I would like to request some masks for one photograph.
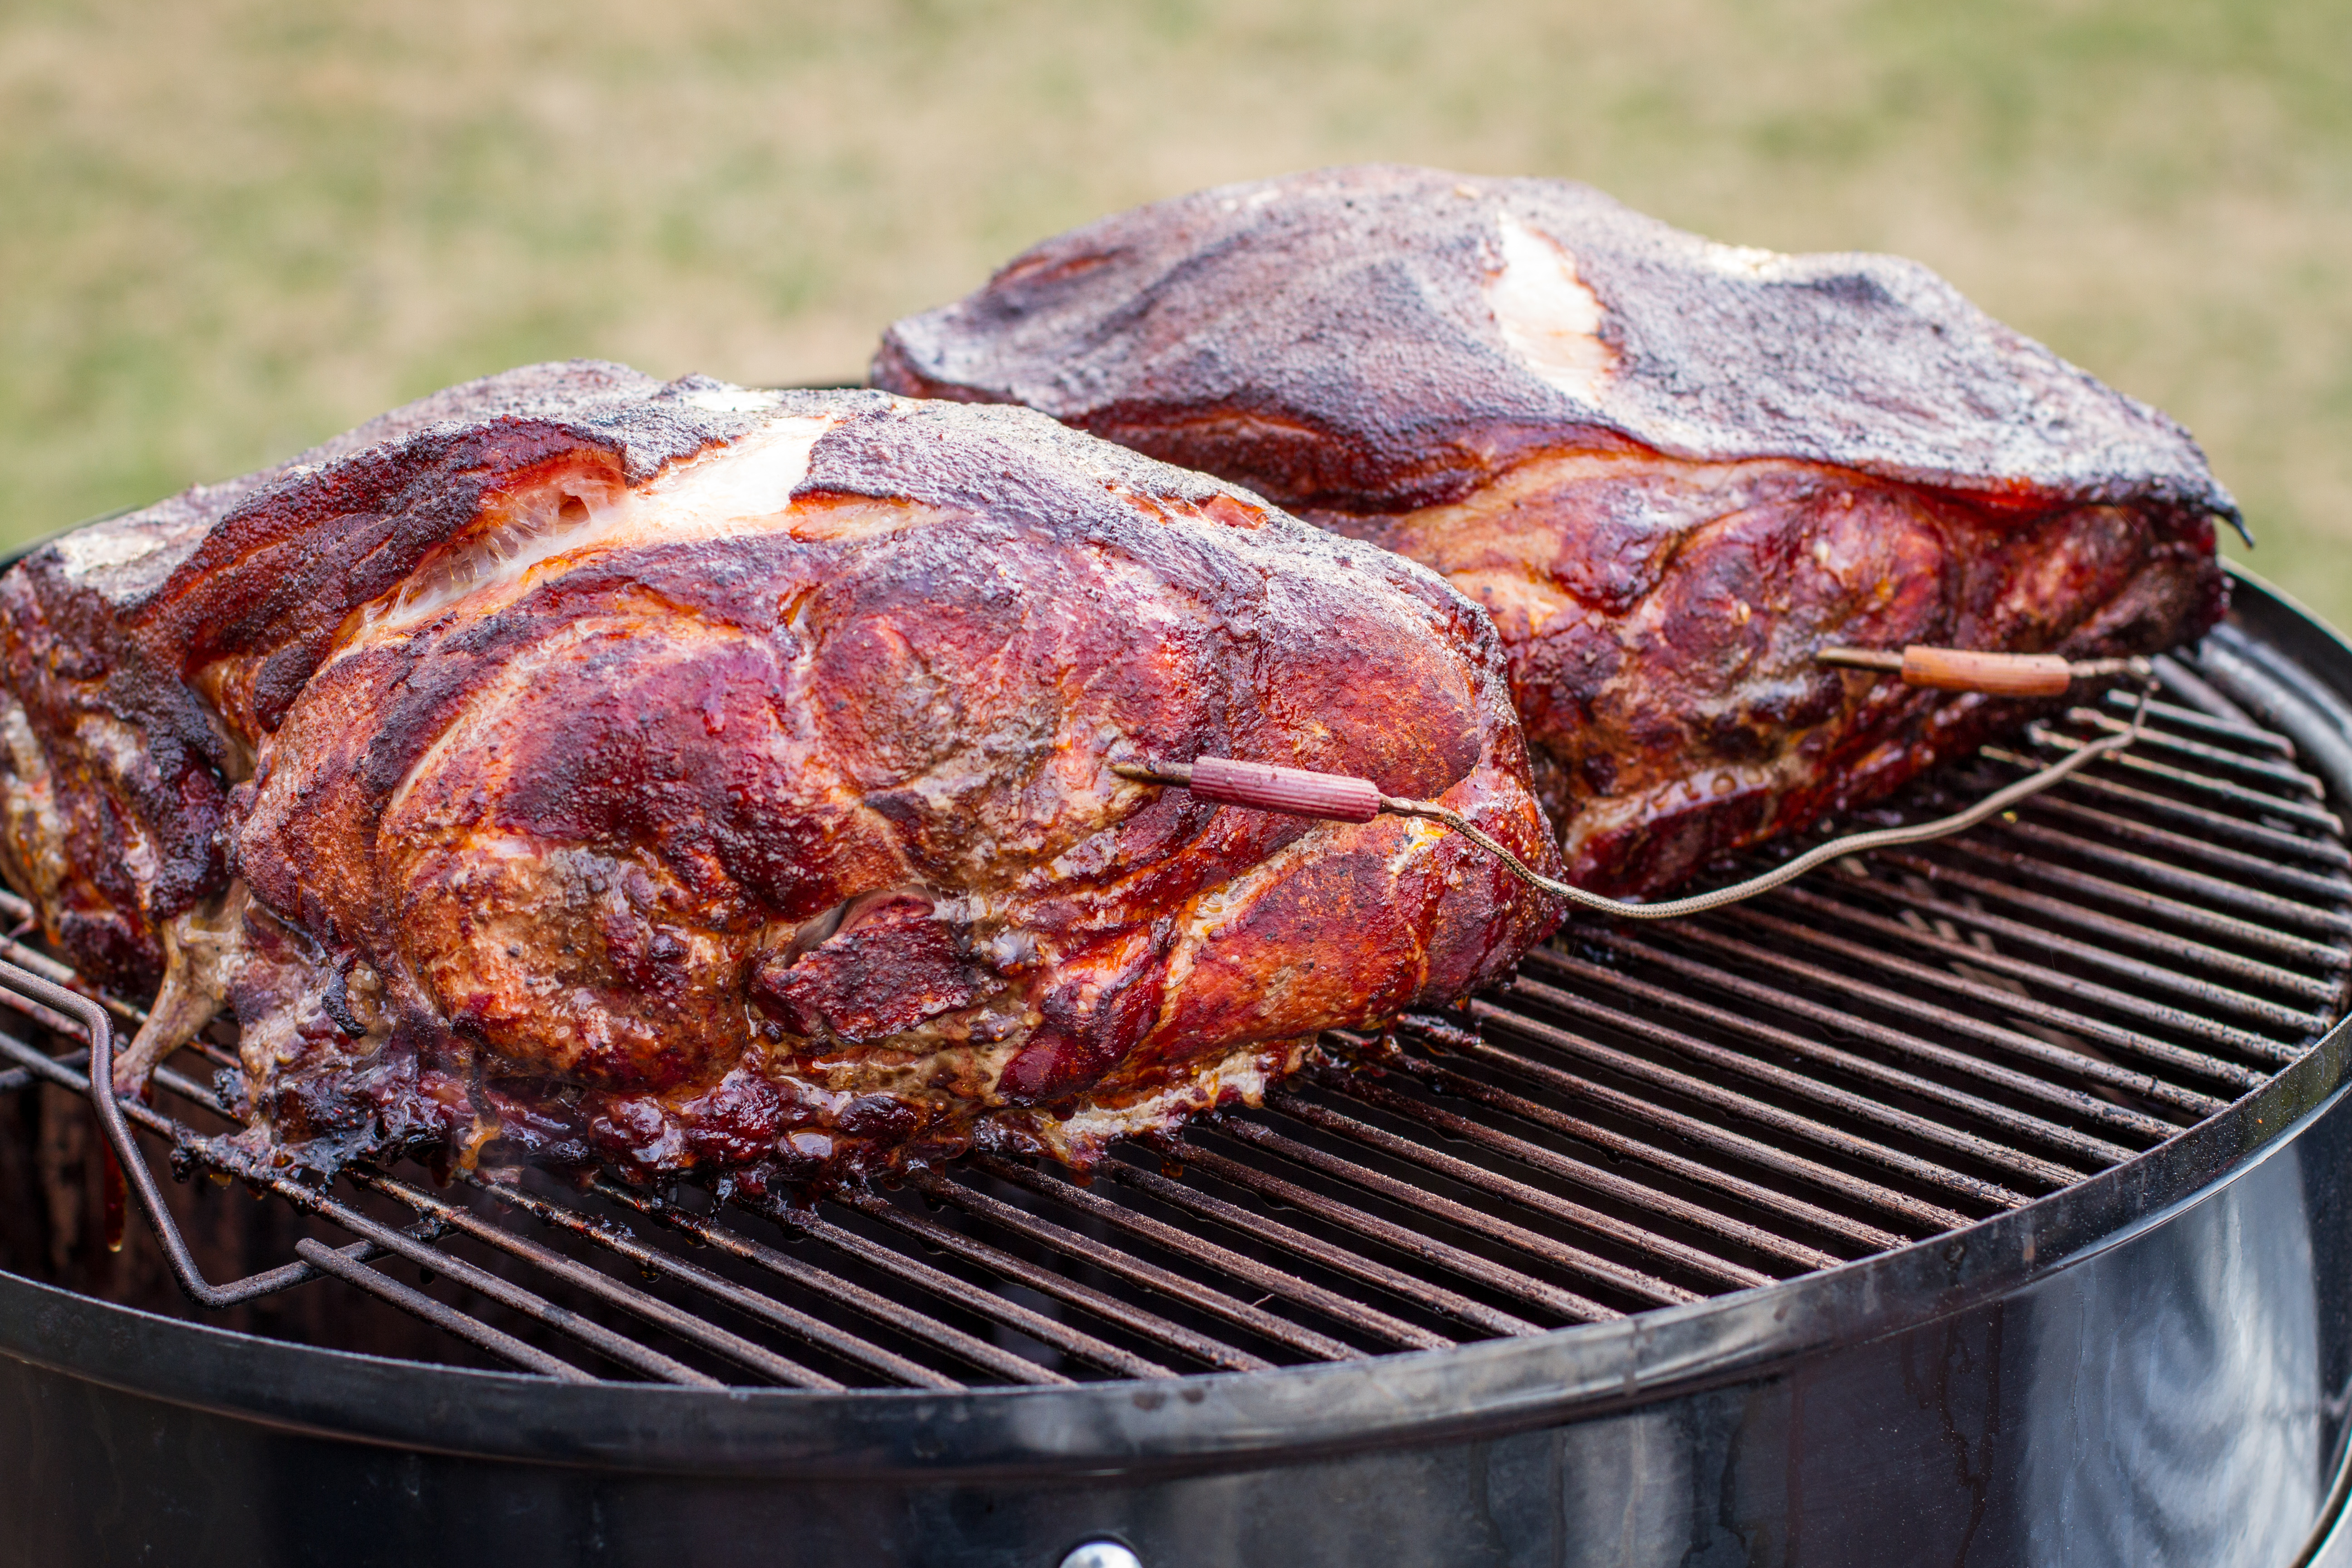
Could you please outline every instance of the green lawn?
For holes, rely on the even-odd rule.
[[[0,469],[12,475],[0,534],[12,540],[266,462],[433,386],[531,359],[588,353],[757,383],[855,379],[885,321],[964,291],[1023,244],[1108,209],[1216,182],[1363,157],[1582,177],[1670,220],[1727,240],[1786,248],[1885,248],[1927,259],[1991,310],[2196,428],[2263,540],[2252,563],[2352,626],[2352,5],[2336,0],[1814,0],[1770,6],[1718,0],[1202,3],[548,4],[413,0],[364,7],[267,0],[7,4],[0,6]]]

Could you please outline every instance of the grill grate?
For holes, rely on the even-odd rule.
[[[2266,1082],[2336,1020],[2352,963],[2352,862],[2343,826],[2291,742],[2231,702],[2222,669],[2167,662],[2147,741],[1983,830],[1927,848],[1853,859],[1750,905],[1643,930],[1578,924],[1503,987],[1444,1017],[1408,1016],[1387,1037],[1334,1035],[1330,1049],[1379,1070],[1318,1069],[1251,1110],[1122,1144],[1092,1180],[983,1155],[886,1192],[842,1193],[815,1206],[559,1184],[535,1172],[476,1172],[443,1187],[397,1171],[352,1171],[328,1191],[230,1169],[205,1140],[230,1124],[192,1070],[159,1071],[156,1106],[124,1109],[182,1174],[234,1175],[313,1222],[291,1262],[239,1288],[244,1300],[278,1296],[326,1277],[442,1331],[445,1359],[576,1380],[929,1389],[1239,1372],[1528,1335],[1769,1284],[1958,1229],[2122,1164]],[[84,1092],[79,1025],[27,995],[0,992],[51,1048],[0,1033],[0,1091],[42,1080]],[[2038,765],[2031,752],[1990,746],[1907,803],[1937,811]],[[2111,710],[2082,706],[2032,732],[2042,758],[2118,726]],[[70,972],[24,942],[29,910],[0,896],[19,926],[4,956],[58,983]]]

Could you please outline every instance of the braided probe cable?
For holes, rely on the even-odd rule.
[[[1767,872],[1725,888],[1664,902],[1644,903],[1612,899],[1543,876],[1508,848],[1458,813],[1432,801],[1381,795],[1365,781],[1259,766],[1252,770],[1258,774],[1289,776],[1250,781],[1249,798],[1205,795],[1234,804],[1346,821],[1364,821],[1381,814],[1431,820],[1445,826],[1496,858],[1523,884],[1589,910],[1627,920],[1659,921],[1687,918],[1759,896],[1828,863],[1854,854],[1932,841],[1969,829],[2053,787],[2098,758],[2122,752],[2141,738],[2157,682],[2142,661],[2135,661],[2146,678],[2128,729],[2084,743],[2058,762],[1998,790],[1961,812],[1926,822],[1847,835],[1824,843]],[[1228,770],[1253,766],[1203,758],[1194,764],[1110,763],[1112,773],[1135,782],[1191,788],[1213,763]]]

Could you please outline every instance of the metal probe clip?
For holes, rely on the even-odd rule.
[[[2142,657],[2070,661],[2056,655],[2023,655],[1911,645],[1899,651],[1830,647],[1816,651],[1816,661],[1825,665],[1898,674],[1907,686],[2016,698],[2047,698],[2065,695],[2075,681],[2126,677],[2145,682],[2154,677],[2153,661]]]

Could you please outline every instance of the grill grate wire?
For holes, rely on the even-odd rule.
[[[1499,988],[1444,1016],[1408,1016],[1387,1036],[1328,1036],[1331,1061],[1244,1110],[1121,1143],[1093,1178],[984,1154],[881,1191],[840,1192],[811,1206],[481,1170],[438,1186],[416,1173],[355,1168],[327,1190],[234,1165],[208,1139],[234,1126],[199,1077],[171,1064],[156,1074],[156,1105],[122,1108],[179,1173],[230,1178],[316,1222],[291,1262],[236,1288],[257,1300],[329,1279],[442,1331],[448,1359],[567,1380],[630,1379],[697,1386],[953,1388],[1260,1370],[1528,1335],[1761,1286],[1942,1235],[2118,1166],[2269,1081],[2336,1021],[2352,968],[2352,860],[2344,826],[2292,744],[2216,692],[2220,672],[2166,659],[2147,742],[1959,840],[1850,860],[1751,904],[1641,930],[1578,922]],[[1944,773],[1911,798],[1923,812],[1984,791],[2117,724],[2114,693]],[[37,999],[0,986],[26,1038],[0,1030],[0,1093],[42,1081],[86,1094],[84,1026]],[[29,908],[0,894],[0,912],[18,922],[0,959],[68,986],[72,971],[27,942]],[[177,1059],[233,1067],[228,1050],[205,1042]],[[101,997],[111,1017],[135,1026],[139,1008]]]

